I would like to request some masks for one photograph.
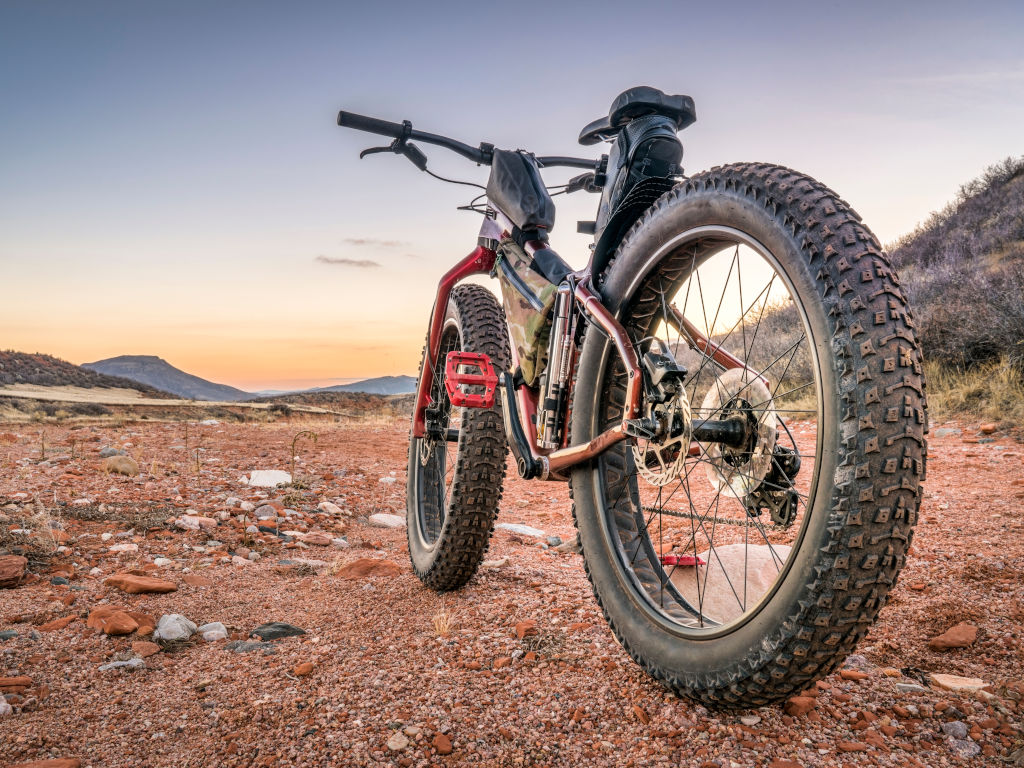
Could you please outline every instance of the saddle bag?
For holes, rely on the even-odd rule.
[[[515,347],[523,379],[528,386],[534,386],[547,364],[549,339],[552,321],[552,311],[558,287],[537,270],[533,260],[518,243],[511,239],[501,240],[496,252],[495,272],[500,284],[504,309],[511,339]]]
[[[682,145],[677,135],[678,127],[674,119],[658,114],[653,114],[634,118],[622,128],[609,153],[608,176],[614,179],[613,183],[605,187],[599,209],[596,230],[600,234],[625,198],[638,182],[651,178],[666,178],[682,174],[681,161],[683,153]]]

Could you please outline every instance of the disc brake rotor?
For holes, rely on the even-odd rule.
[[[678,392],[666,403],[653,406],[649,410],[648,416],[667,426],[667,436],[648,440],[637,440],[631,447],[638,474],[652,485],[659,487],[669,484],[682,474],[692,436],[692,416],[690,404],[684,388],[680,387]]]
[[[704,398],[701,417],[713,419],[739,418],[746,421],[750,438],[743,446],[733,447],[719,443],[702,444],[706,454],[705,469],[708,479],[716,490],[743,500],[761,484],[771,468],[772,456],[778,433],[778,420],[771,395],[766,385],[755,372],[744,368],[726,370],[712,385]]]

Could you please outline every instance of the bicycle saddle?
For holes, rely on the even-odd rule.
[[[662,115],[676,122],[677,130],[681,130],[692,124],[696,119],[694,103],[691,97],[683,95],[667,95],[655,88],[647,86],[639,86],[628,89],[620,94],[613,100],[608,115],[598,119],[585,126],[580,135],[578,140],[581,145],[590,145],[614,138],[625,125],[633,119],[642,115],[655,114]]]

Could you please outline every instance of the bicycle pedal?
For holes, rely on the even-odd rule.
[[[706,562],[701,558],[689,555],[681,555],[667,554],[661,556],[660,560],[663,566],[670,566],[689,567],[701,565],[706,565]]]
[[[457,351],[447,353],[445,369],[445,387],[452,404],[457,407],[490,408],[493,406],[498,378],[487,354]],[[483,387],[485,391],[471,393],[464,390],[463,387]],[[469,371],[459,372],[460,367],[469,368]]]

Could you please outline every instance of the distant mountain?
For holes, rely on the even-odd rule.
[[[87,388],[109,388],[132,389],[143,393],[150,397],[168,398],[172,395],[144,383],[87,369],[48,355],[23,353],[8,350],[0,352],[0,386],[5,385],[27,384],[41,386],[69,386]]]
[[[410,376],[400,375],[402,376],[386,376],[364,380],[348,384],[325,387],[308,390],[310,392],[354,392],[384,395],[406,394],[416,392],[417,379]]]
[[[230,386],[211,382],[176,368],[157,356],[145,355],[126,355],[84,364],[80,367],[108,375],[121,377],[169,392],[181,397],[199,400],[216,401],[240,401],[252,398],[252,394]]]

